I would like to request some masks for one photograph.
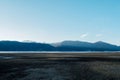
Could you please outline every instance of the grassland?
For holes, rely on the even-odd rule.
[[[114,53],[42,53],[38,54],[30,53],[0,53],[0,56],[8,57],[12,57],[13,58],[0,59],[0,80],[120,80],[120,53],[118,52]]]

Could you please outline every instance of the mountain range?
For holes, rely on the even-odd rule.
[[[60,49],[58,50],[62,50],[65,51],[63,50],[69,51],[73,51],[71,50],[76,51],[119,51],[120,50],[120,46],[115,45],[101,41],[99,41],[94,43],[79,41],[62,41],[64,42],[54,43],[51,45]]]
[[[64,41],[56,43],[51,43],[53,44],[47,43],[43,43],[31,42],[27,42],[11,41],[0,41],[0,51],[120,51],[120,46],[114,45],[106,42],[100,41],[94,43],[79,41],[73,41],[67,40],[69,41]]]

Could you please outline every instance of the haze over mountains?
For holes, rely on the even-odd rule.
[[[88,42],[76,41],[62,41],[64,42],[57,43],[53,43],[52,45],[58,48],[60,49],[58,50],[62,50],[65,51],[63,50],[72,51],[72,50],[75,51],[73,50],[78,51],[119,51],[120,50],[120,46],[118,46],[104,42],[100,41],[93,43]]]
[[[63,41],[63,42],[48,44],[50,43],[43,43],[31,42],[27,42],[11,41],[0,41],[0,51],[120,51],[120,46],[115,45],[100,41],[94,43],[79,41]]]

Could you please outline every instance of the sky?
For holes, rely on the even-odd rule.
[[[120,45],[120,0],[0,0],[0,40],[15,40],[22,41],[27,40],[41,42],[45,42],[49,43],[62,41],[67,40],[71,40],[86,41],[90,42],[103,41],[118,45]]]

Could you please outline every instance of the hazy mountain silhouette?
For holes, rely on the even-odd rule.
[[[54,43],[52,45],[58,48],[60,49],[58,50],[62,50],[65,51],[63,50],[77,51],[119,51],[120,49],[120,47],[115,45],[110,44],[105,42],[100,41],[93,43],[88,42],[76,41],[62,41],[64,42]]]
[[[57,43],[49,44],[42,43],[32,42],[27,42],[11,41],[0,41],[0,51],[120,51],[120,47],[115,45],[100,41],[94,43],[79,41],[65,41]]]
[[[0,41],[0,51],[49,51],[54,50],[54,47],[48,44],[39,43],[33,42],[28,42],[30,43],[25,42],[11,41]]]
[[[120,47],[115,45],[104,42],[100,41],[99,41],[95,43],[94,42],[94,46],[98,48],[104,48],[112,50],[116,50],[115,49],[117,50],[118,49],[119,51]]]
[[[85,47],[92,46],[92,43],[79,41],[62,41],[64,42],[55,43],[51,44],[56,47],[63,46],[67,46],[80,47]]]

